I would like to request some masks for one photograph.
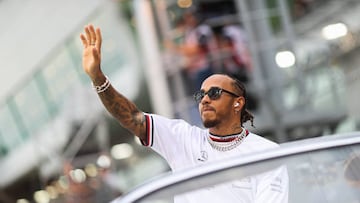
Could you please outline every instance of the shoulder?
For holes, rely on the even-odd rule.
[[[275,142],[261,136],[250,132],[246,139],[247,139],[248,142],[255,144],[263,149],[272,148],[280,147],[279,146],[279,144]]]
[[[175,125],[179,125],[192,126],[189,123],[182,119],[170,118],[156,114],[152,114],[146,113],[145,115],[151,119],[152,121],[157,123],[158,124],[162,124]]]
[[[146,119],[150,121],[151,123],[151,125],[155,127],[166,128],[172,131],[180,132],[181,131],[188,132],[190,131],[194,133],[199,133],[203,131],[205,131],[205,129],[192,125],[184,120],[182,119],[168,118],[160,115],[154,114],[144,114],[150,119]]]

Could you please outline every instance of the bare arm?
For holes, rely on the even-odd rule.
[[[101,100],[105,107],[120,123],[124,127],[143,140],[146,140],[146,125],[144,113],[138,109],[134,103],[118,92],[111,86],[105,91],[98,94]],[[83,68],[93,82],[94,85],[98,86],[104,83],[106,79],[100,67],[101,61],[101,42],[102,44],[101,32],[98,27],[95,31],[94,26],[90,25],[85,27],[85,34],[81,34],[80,36],[83,46],[83,57],[82,62]]]
[[[121,125],[143,140],[146,140],[146,125],[144,113],[138,109],[134,103],[129,100],[124,96],[118,92],[111,86],[107,90],[103,92],[98,94],[101,100],[105,107],[112,115],[114,117],[119,121]]]

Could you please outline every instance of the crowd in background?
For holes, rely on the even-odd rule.
[[[248,81],[252,66],[245,32],[240,24],[226,24],[220,28],[214,28],[202,21],[198,13],[194,11],[186,11],[176,23],[175,29],[177,33],[175,39],[176,40],[166,41],[165,46],[181,59],[180,67],[184,73],[184,78],[189,87],[190,93],[200,89],[201,82],[210,75],[214,73],[225,73],[233,76],[245,83]]]

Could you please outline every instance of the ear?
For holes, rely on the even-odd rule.
[[[243,97],[238,97],[235,102],[234,105],[235,111],[242,111],[240,110],[244,107],[245,103],[245,98]]]

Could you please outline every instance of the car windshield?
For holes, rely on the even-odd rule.
[[[280,148],[246,156],[232,159],[225,160],[215,164],[210,164],[184,171],[163,175],[152,180],[138,187],[129,193],[113,201],[117,203],[126,202],[151,202],[162,203],[173,202],[174,196],[222,184],[236,180],[243,180],[249,177],[254,176],[279,167],[286,167],[289,175],[289,202],[293,203],[302,202],[313,203],[324,202],[328,203],[349,202],[360,202],[360,132],[343,135],[336,135],[310,139],[283,144]]]

